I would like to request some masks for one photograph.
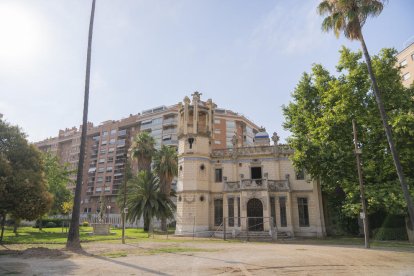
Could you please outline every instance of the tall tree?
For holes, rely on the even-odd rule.
[[[328,31],[333,30],[336,36],[339,37],[340,31],[344,33],[345,37],[351,40],[359,40],[361,44],[367,67],[372,84],[372,90],[375,96],[382,122],[399,180],[407,205],[409,216],[414,230],[414,208],[413,201],[409,192],[399,156],[397,152],[393,138],[388,116],[384,107],[383,101],[372,66],[371,60],[362,32],[362,28],[369,16],[377,16],[382,12],[384,0],[322,0],[318,7],[318,11],[320,15],[327,15],[323,21],[322,26],[323,31]]]
[[[33,145],[29,145],[24,135],[17,126],[12,126],[0,119],[0,202],[1,230],[0,240],[1,242],[3,233],[6,216],[9,215],[16,219],[23,219],[32,220],[48,212],[52,203],[52,196],[47,190],[47,184],[44,177],[43,166],[41,154]]]
[[[86,140],[88,121],[88,113],[89,91],[90,76],[91,58],[92,41],[93,31],[93,27],[95,8],[95,0],[93,0],[92,4],[89,28],[87,58],[86,70],[85,87],[84,97],[83,118],[79,159],[78,165],[76,185],[75,191],[73,208],[71,221],[66,246],[67,249],[76,250],[82,249],[81,248],[79,236],[79,226],[81,195],[83,172],[84,158],[85,154]]]
[[[158,219],[165,217],[166,218],[172,218],[175,206],[171,199],[161,192],[160,189],[159,178],[144,170],[140,172],[129,181],[127,187],[128,191],[126,204],[128,208],[127,218],[132,221],[136,221],[143,217],[144,223],[144,230],[148,232],[151,221],[154,217]]]
[[[363,152],[362,161],[368,206],[368,213],[383,211],[389,214],[406,214],[406,203],[398,183],[398,177],[393,167],[392,155],[387,148],[387,141],[379,115],[375,97],[370,90],[370,78],[365,62],[361,61],[362,52],[354,53],[343,47],[340,60],[337,66],[338,72],[332,74],[320,65],[314,65],[310,74],[304,74],[292,95],[293,101],[283,109],[285,120],[284,127],[293,133],[288,142],[295,149],[293,160],[295,166],[306,169],[314,178],[321,179],[324,192],[338,195],[338,188],[344,191],[345,198],[338,207],[342,210],[341,216],[356,217],[361,211],[353,144],[352,119],[358,119],[359,142]],[[373,56],[373,66],[378,75],[385,102],[385,107],[390,113],[390,122],[395,128],[396,145],[399,151],[404,153],[401,160],[411,185],[414,184],[414,171],[409,169],[414,166],[414,100],[413,102],[414,90],[403,87],[399,71],[395,66],[395,50],[383,49],[379,56]]]
[[[161,150],[157,151],[154,157],[154,169],[160,180],[160,188],[161,192],[165,194],[166,197],[170,197],[171,191],[171,184],[175,176],[177,176],[178,170],[178,160],[176,148],[170,146],[162,145]],[[161,228],[163,231],[167,231],[166,218],[161,218]]]
[[[70,178],[70,176],[73,172],[69,169],[67,164],[61,165],[57,156],[52,155],[48,152],[43,154],[43,159],[45,175],[48,184],[48,188],[49,192],[53,195],[53,204],[51,209],[50,214],[55,215],[64,213],[63,206],[64,203],[73,200],[71,192],[67,189],[67,185],[73,181]]]
[[[140,132],[134,139],[130,150],[131,158],[137,159],[138,163],[138,171],[146,170],[149,174],[151,171],[151,167],[152,159],[156,151],[155,148],[155,141],[153,137],[147,132]]]

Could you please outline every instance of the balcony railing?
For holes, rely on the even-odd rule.
[[[290,184],[288,180],[278,180],[258,179],[243,179],[239,181],[226,181],[224,187],[224,191],[231,192],[245,190],[265,190],[274,192],[285,191],[290,191]]]

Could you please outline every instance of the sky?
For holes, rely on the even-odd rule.
[[[117,120],[153,107],[176,104],[195,91],[201,92],[204,100],[211,98],[221,108],[229,109],[242,114],[260,126],[264,126],[271,135],[275,130],[284,141],[290,134],[282,126],[284,121],[282,106],[289,103],[291,95],[304,72],[309,72],[313,63],[320,63],[333,73],[339,57],[339,49],[343,45],[355,50],[359,49],[359,44],[321,31],[321,17],[315,12],[319,0],[203,0],[97,0],[93,36],[89,120],[96,125],[107,120]],[[0,112],[5,120],[22,128],[32,142],[58,135],[58,129],[80,125],[82,120],[88,28],[91,5],[90,0],[0,0]],[[363,29],[367,45],[372,56],[384,47],[393,47],[400,52],[414,37],[414,0],[389,0],[380,16],[369,19]]]

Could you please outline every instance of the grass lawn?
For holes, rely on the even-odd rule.
[[[18,228],[18,233],[16,236],[13,232],[13,228],[6,226],[4,235],[3,240],[5,244],[65,244],[67,239],[67,234],[64,229],[62,233],[62,228],[44,228],[40,232],[38,228],[26,227],[22,227]],[[120,240],[122,235],[122,229],[111,229],[112,234],[108,236],[98,235],[91,235],[92,231],[92,227],[84,227],[80,226],[80,236],[81,242],[102,241]],[[143,239],[148,237],[148,234],[141,229],[126,229],[125,233],[126,239]]]

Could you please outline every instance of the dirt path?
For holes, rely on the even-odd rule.
[[[279,244],[251,243],[199,242],[144,242],[139,244],[97,243],[90,243],[82,245],[86,251],[82,254],[75,254],[62,250],[33,249],[29,251],[10,251],[11,255],[4,255],[5,251],[0,256],[0,274],[45,275],[193,275],[414,275],[414,252],[401,252],[330,246]]]

